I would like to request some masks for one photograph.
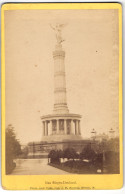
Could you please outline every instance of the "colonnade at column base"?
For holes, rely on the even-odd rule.
[[[53,141],[65,140],[77,140],[81,139],[81,134],[80,123],[81,115],[78,114],[64,113],[60,114],[56,114],[46,115],[41,117],[43,127],[42,130],[42,141],[48,141],[55,140]]]

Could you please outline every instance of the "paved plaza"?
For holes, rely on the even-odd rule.
[[[16,167],[11,174],[12,175],[56,175],[71,174],[69,173],[64,171],[56,168],[49,165],[48,164],[48,159],[17,159],[16,162]]]

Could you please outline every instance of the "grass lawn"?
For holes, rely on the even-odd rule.
[[[80,160],[75,161],[71,160],[68,161],[63,163],[56,163],[58,164],[53,163],[49,163],[49,165],[54,166],[52,167],[58,168],[65,171],[70,173],[81,174],[98,174],[97,171],[97,167],[96,167],[89,162],[85,162]]]

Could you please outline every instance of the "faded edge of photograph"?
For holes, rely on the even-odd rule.
[[[118,10],[110,9],[98,10],[5,10],[5,82],[6,120],[6,141],[6,174],[13,175],[51,175],[74,174],[119,174],[119,33]]]

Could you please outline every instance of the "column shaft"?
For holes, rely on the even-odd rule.
[[[76,120],[76,135],[78,135],[78,120]]]
[[[45,137],[46,135],[46,121],[44,121],[45,125],[44,124],[45,130]]]
[[[48,123],[49,122],[45,121],[45,134],[47,137],[48,133]]]
[[[71,125],[70,134],[73,134],[73,120],[71,120]]]
[[[57,134],[59,134],[59,120],[55,121],[57,122]]]
[[[48,137],[48,121],[46,121],[46,133]]]
[[[52,134],[52,120],[50,120],[50,134]]]
[[[65,57],[65,53],[62,49],[62,46],[61,45],[57,45],[55,51],[53,52],[54,64],[54,84],[55,82],[54,87],[54,112],[59,113],[68,113],[69,111],[67,106],[66,89],[65,71],[65,66],[64,61]]]
[[[64,134],[67,134],[67,130],[66,123],[66,119],[64,119]]]
[[[78,125],[79,129],[78,128],[79,134],[80,136],[81,134],[81,130],[80,121],[78,121]]]
[[[43,120],[42,125],[42,135],[45,136],[45,124]]]

